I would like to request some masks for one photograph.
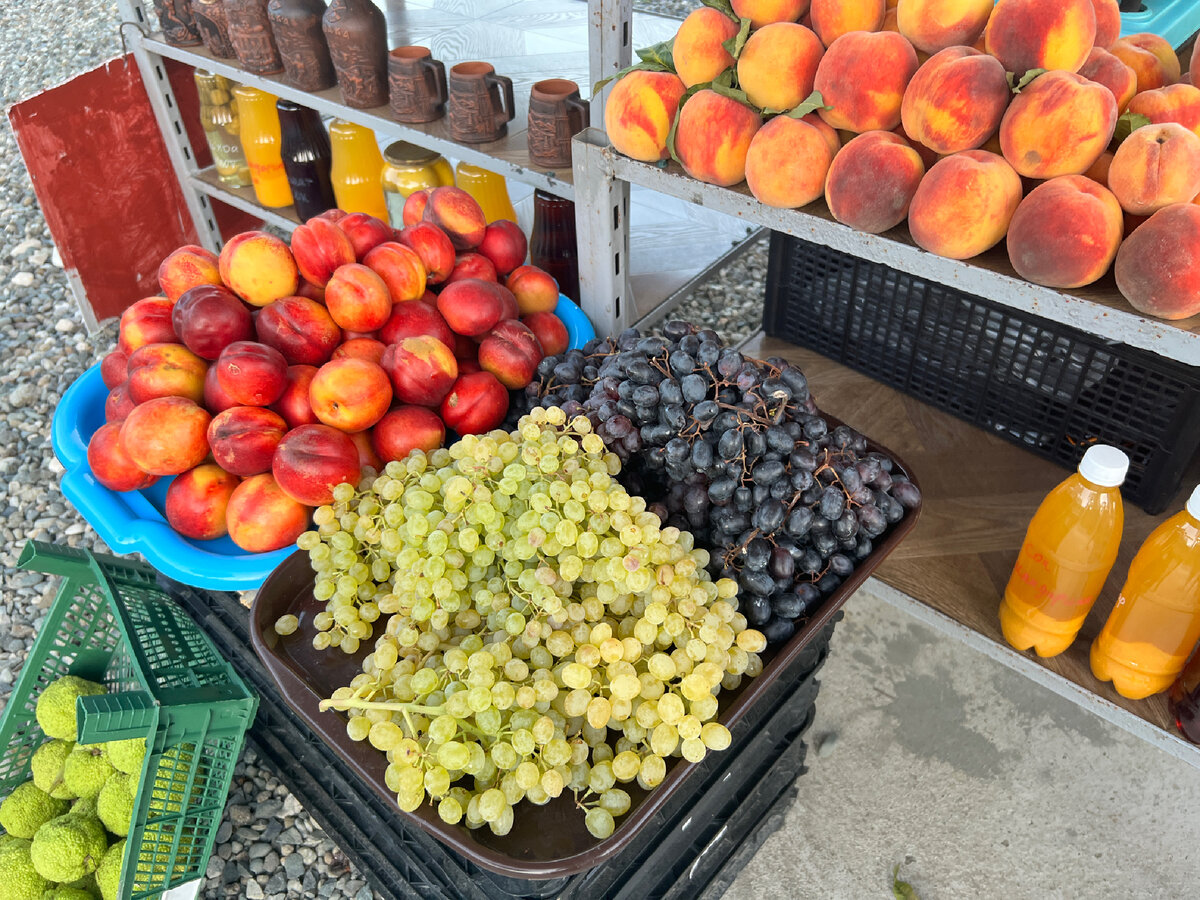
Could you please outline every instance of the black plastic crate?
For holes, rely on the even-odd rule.
[[[1088,334],[1077,329],[820,245],[774,231],[771,236],[763,320],[765,333],[814,350],[979,427],[984,428],[1068,468],[1075,468],[1087,444],[1102,442],[1122,448],[1131,460],[1123,490],[1124,497],[1154,515],[1164,510],[1178,490],[1200,443],[1200,369]]]
[[[726,752],[710,754],[688,779],[687,788],[655,815],[655,842],[634,846],[604,865],[568,878],[538,881],[505,878],[471,864],[420,829],[405,825],[385,800],[343,768],[335,754],[291,712],[249,645],[248,612],[232,594],[196,590],[160,576],[160,580],[202,626],[237,671],[260,692],[259,714],[247,740],[383,897],[449,900],[505,900],[556,897],[565,900],[719,897],[737,872],[730,859],[743,850],[746,858],[778,827],[794,793],[792,784],[803,771],[806,746],[802,736],[812,722],[819,683],[815,676],[826,660],[837,614],[734,731],[734,741]]]

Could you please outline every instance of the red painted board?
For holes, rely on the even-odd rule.
[[[116,315],[139,298],[159,293],[156,275],[160,261],[175,248],[198,240],[133,56],[116,59],[13,106],[7,113],[44,215],[67,272],[82,289],[97,321]],[[212,204],[225,234],[256,227],[259,220],[219,203]],[[180,86],[179,103],[191,105],[190,119],[195,119],[196,90],[184,91],[182,73],[168,73]],[[208,150],[197,126],[193,146],[207,158]]]

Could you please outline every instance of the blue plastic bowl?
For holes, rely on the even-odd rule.
[[[158,571],[180,582],[200,588],[218,590],[256,590],[273,569],[295,550],[291,545],[269,553],[250,553],[238,547],[228,536],[208,541],[189,540],[166,524],[164,512],[166,491],[173,478],[162,478],[148,488],[139,491],[115,492],[101,485],[92,474],[86,458],[87,445],[93,433],[104,423],[104,406],[108,393],[97,363],[76,380],[65,393],[54,414],[51,434],[54,453],[66,470],[60,482],[63,493],[115,553],[141,553]],[[562,295],[555,311],[566,325],[572,349],[581,346],[596,335],[583,310]]]

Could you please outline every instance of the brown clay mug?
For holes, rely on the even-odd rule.
[[[529,155],[532,163],[545,168],[561,168],[571,166],[571,138],[590,123],[589,105],[581,99],[576,82],[564,79],[549,79],[535,83],[531,90],[529,105],[527,138]]]
[[[476,61],[457,64],[450,69],[448,80],[448,98],[447,111],[449,128],[454,139],[466,143],[479,143],[497,140],[507,132],[507,123],[515,117],[512,80],[508,77],[496,75],[492,64]]]
[[[428,48],[417,46],[404,46],[391,50],[388,59],[389,96],[392,115],[396,121],[407,123],[422,123],[436,120],[444,116],[447,97],[447,79],[444,65],[441,61],[433,59]]]

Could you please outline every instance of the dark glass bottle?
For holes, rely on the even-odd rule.
[[[541,190],[534,190],[534,222],[529,242],[530,260],[532,264],[545,270],[558,282],[560,293],[579,304],[578,258],[576,238],[575,205],[572,201],[560,198]]]
[[[281,98],[276,104],[281,128],[282,160],[293,196],[296,214],[302,222],[335,207],[336,203],[330,177],[331,165],[331,152],[329,139],[318,113],[314,110]]]
[[[1168,708],[1183,736],[1193,743],[1200,744],[1200,648],[1193,653],[1192,657],[1168,692]]]

